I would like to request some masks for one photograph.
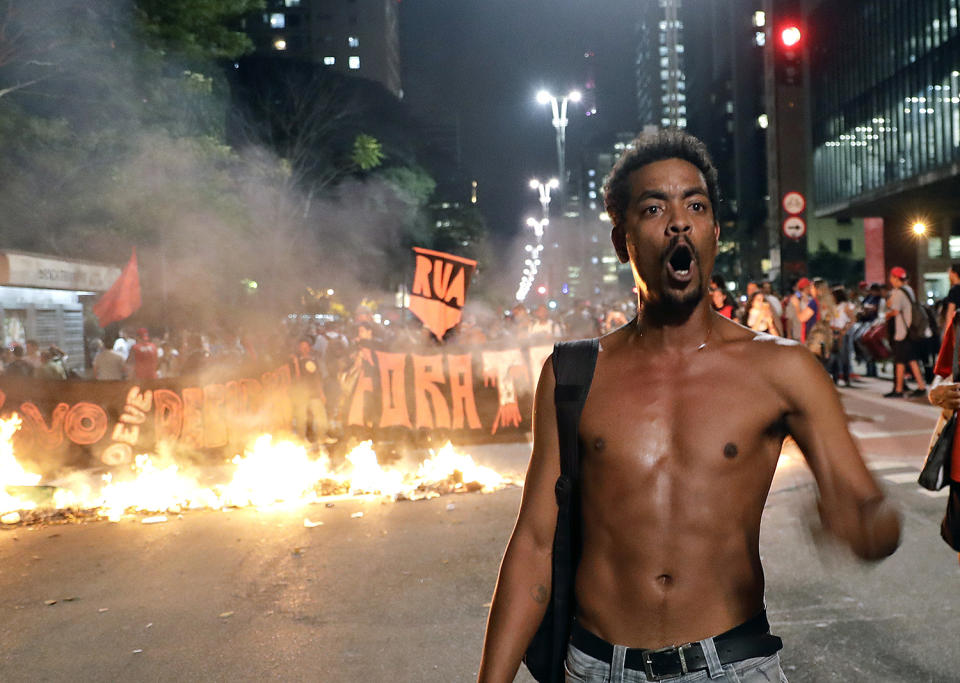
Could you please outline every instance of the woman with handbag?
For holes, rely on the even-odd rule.
[[[948,545],[956,551],[960,551],[960,439],[955,438],[957,413],[960,408],[960,384],[955,380],[960,379],[960,337],[957,330],[960,320],[955,316],[947,323],[947,330],[940,348],[934,370],[935,378],[928,395],[929,403],[943,409],[935,428],[926,462],[920,476],[920,484],[926,488],[937,490],[949,484],[950,490],[946,512],[941,525],[941,536]]]

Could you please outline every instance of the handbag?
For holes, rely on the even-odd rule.
[[[951,454],[956,433],[957,412],[953,412],[936,434],[918,479],[919,485],[929,490],[936,491],[941,489],[950,481],[949,472],[951,464]],[[957,334],[960,330],[960,317],[954,315],[954,340],[952,366],[952,375],[954,379],[960,377],[960,338]]]
[[[553,545],[551,597],[545,614],[522,660],[536,681],[542,683],[562,683],[564,679],[564,661],[575,609],[573,583],[579,556],[579,437],[578,428],[581,414],[592,380],[599,348],[599,338],[558,343],[554,346],[553,365],[556,382],[554,397],[556,406],[561,470],[555,489],[558,506],[558,513]]]

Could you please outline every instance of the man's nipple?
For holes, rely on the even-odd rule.
[[[605,441],[601,438],[597,438],[594,442],[593,446],[595,451],[600,451],[604,449],[605,445]]]

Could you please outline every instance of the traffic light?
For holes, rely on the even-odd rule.
[[[802,69],[803,33],[799,24],[794,22],[784,22],[780,27],[777,34],[778,39],[776,47],[777,51],[777,79],[780,84],[791,86],[796,86],[802,84]]]

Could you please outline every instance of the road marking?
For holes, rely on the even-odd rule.
[[[868,468],[873,471],[899,469],[909,468],[919,472],[919,461],[912,461],[887,459],[879,460],[880,459],[868,462]]]
[[[898,411],[912,413],[912,414],[931,418],[931,432],[935,423],[937,413],[940,409],[927,403],[914,403],[909,400],[901,399],[890,399],[872,395],[868,393],[850,389],[845,389],[840,391],[844,398],[857,399],[867,402],[886,406]]]
[[[938,491],[932,491],[925,489],[921,488],[919,492],[924,495],[932,498],[947,497],[949,494],[949,487],[945,487]]]
[[[873,439],[897,437],[916,436],[925,435],[929,437],[933,431],[932,427],[928,429],[907,430],[899,431],[871,432],[861,432],[857,430],[851,430],[851,434],[858,439],[862,440]]]
[[[883,478],[888,481],[899,484],[911,482],[916,483],[918,478],[918,472],[916,471],[892,474],[883,475]]]

